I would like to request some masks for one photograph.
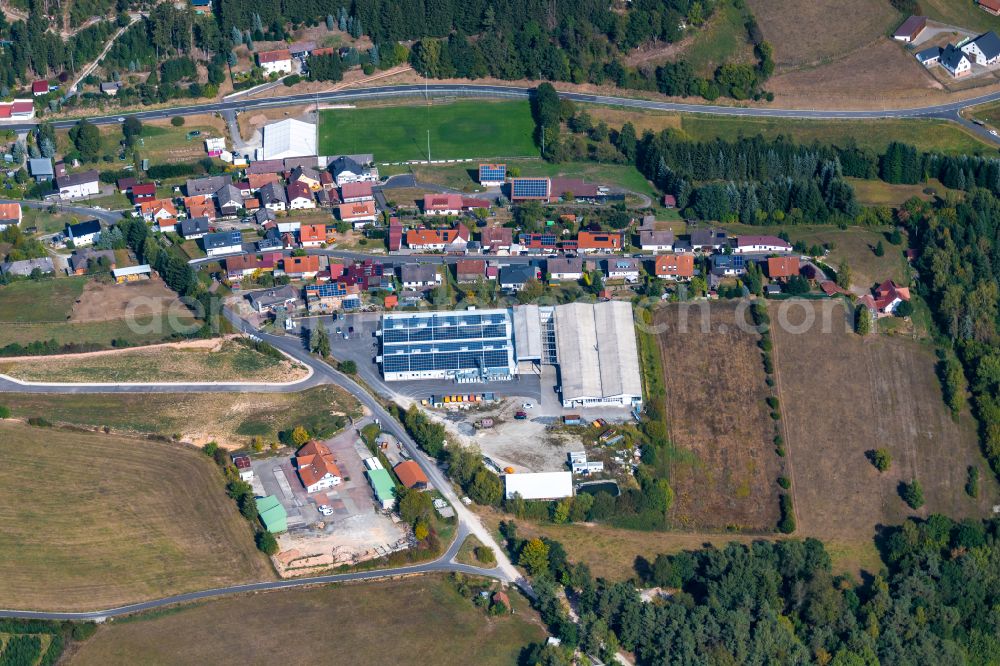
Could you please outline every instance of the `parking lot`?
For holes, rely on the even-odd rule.
[[[341,484],[325,491],[307,494],[297,474],[292,457],[258,459],[253,461],[254,472],[265,494],[275,495],[287,510],[289,531],[278,538],[281,554],[277,558],[280,569],[301,573],[310,569],[322,568],[372,559],[409,545],[409,535],[404,527],[376,508],[371,490],[364,473],[363,459],[371,455],[353,427],[323,442],[330,448],[343,479]],[[323,516],[318,509],[320,505],[330,506],[333,515]],[[361,428],[367,422],[361,422],[356,425]]]

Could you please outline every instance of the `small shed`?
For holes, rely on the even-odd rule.
[[[151,276],[151,267],[146,264],[113,269],[112,274],[117,284],[147,279]]]

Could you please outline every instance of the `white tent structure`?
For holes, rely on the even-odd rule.
[[[316,125],[293,119],[287,119],[267,125],[263,128],[263,158],[269,160],[313,156],[317,156],[317,129]]]
[[[504,475],[505,487],[505,498],[510,499],[516,495],[527,500],[549,500],[573,496],[572,472],[542,472],[540,473],[520,473]]]

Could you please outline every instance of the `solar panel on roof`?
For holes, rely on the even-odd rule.
[[[517,197],[536,197],[540,198],[548,196],[549,182],[547,179],[515,179],[512,183],[512,196]]]

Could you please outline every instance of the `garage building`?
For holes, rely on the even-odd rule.
[[[642,389],[637,345],[631,304],[621,301],[609,301],[598,303],[573,303],[555,307],[554,323],[563,407],[569,408],[599,405],[635,406],[642,403]]]

